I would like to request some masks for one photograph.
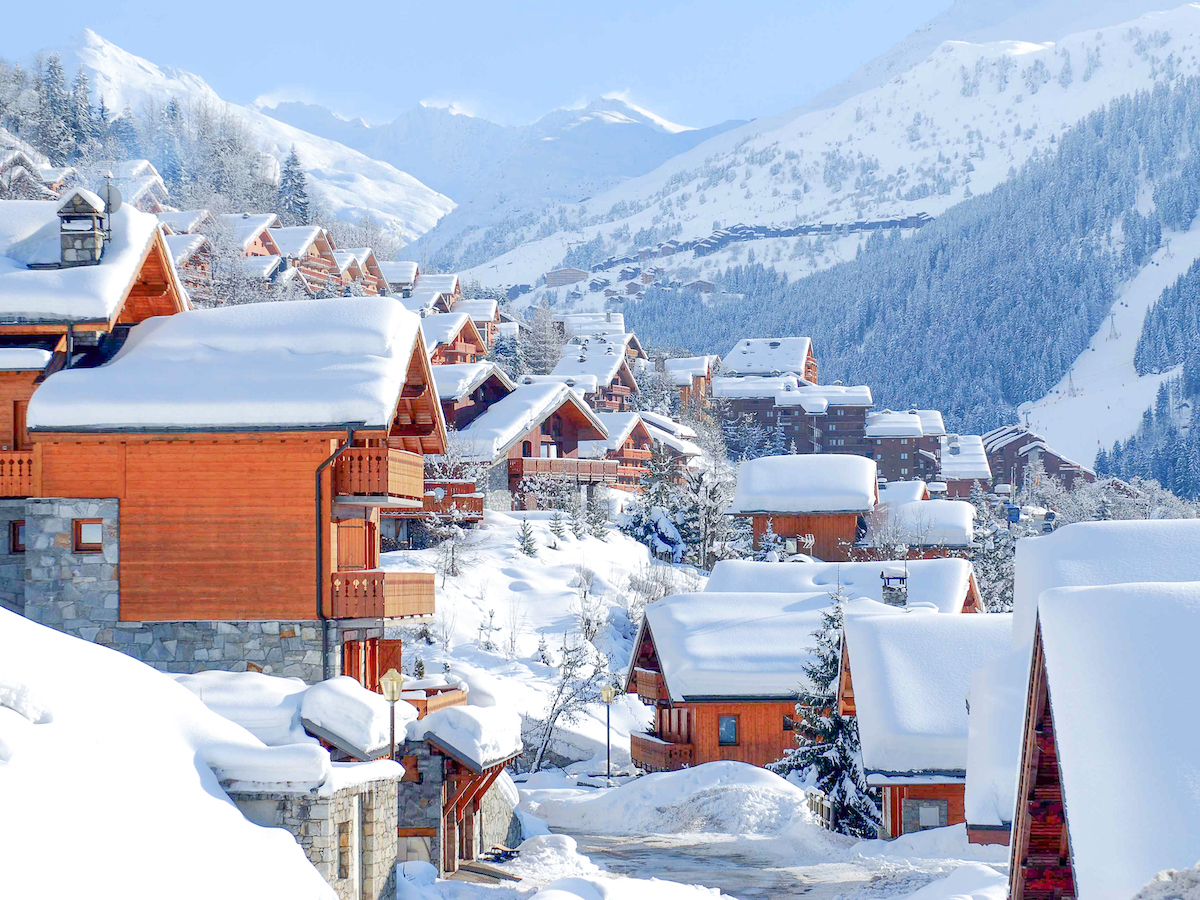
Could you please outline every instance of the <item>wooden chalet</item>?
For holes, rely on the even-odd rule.
[[[54,200],[58,194],[54,187],[47,183],[41,173],[42,168],[31,148],[29,152],[17,148],[2,148],[0,152],[0,200]]]
[[[469,315],[489,348],[493,347],[498,336],[501,319],[498,301],[490,298],[474,298],[460,301],[455,307],[456,311]]]
[[[676,483],[683,484],[688,469],[705,453],[695,441],[697,434],[690,426],[667,416],[643,410],[639,414],[651,438],[653,446],[659,448],[673,460],[677,469]]]
[[[563,356],[552,372],[556,376],[576,377],[581,376],[594,376],[597,380],[597,389],[591,402],[596,411],[623,412],[630,409],[632,396],[639,391],[623,344],[606,340],[604,336],[593,338],[582,338],[579,343],[568,343],[563,349]]]
[[[334,251],[333,255],[336,265],[336,283],[346,288],[356,284],[366,291],[362,270],[355,255],[348,251]]]
[[[244,256],[278,256],[282,255],[271,229],[278,229],[280,225],[279,217],[274,214],[260,214],[242,213],[240,214],[224,214],[216,217],[214,237],[226,235],[241,248]]]
[[[303,226],[277,227],[270,229],[270,236],[278,249],[276,254],[283,257],[288,268],[299,268],[306,278],[317,285],[332,288],[349,284],[341,278],[343,270],[335,254],[337,249],[330,234],[318,225]]]
[[[940,449],[941,479],[947,486],[947,496],[951,498],[968,498],[974,484],[978,483],[985,491],[991,488],[992,474],[982,438],[974,435],[947,434],[939,439]]]
[[[156,217],[168,235],[205,234],[210,234],[218,227],[217,222],[208,209],[195,209],[191,210],[175,210],[158,213]]]
[[[474,363],[487,354],[487,345],[470,316],[462,312],[429,315],[421,318],[421,326],[427,348],[433,365],[452,365]]]
[[[792,374],[812,385],[818,384],[818,365],[814,353],[811,339],[807,337],[788,337],[784,338],[754,338],[740,340],[722,361],[722,371],[732,375],[769,375]]]
[[[167,249],[173,261],[180,280],[192,300],[201,304],[211,299],[213,247],[211,242],[205,235],[198,233],[182,233],[180,234],[165,234],[164,239]]]
[[[459,430],[464,428],[496,402],[514,391],[517,385],[500,367],[489,361],[465,364],[434,366],[433,373],[445,421],[449,427]]]
[[[995,429],[984,434],[982,439],[990,470],[999,481],[1009,484],[1015,491],[1025,484],[1027,467],[1036,459],[1040,461],[1046,474],[1057,478],[1070,490],[1078,480],[1090,482],[1095,480],[1095,473],[1089,468],[1063,456],[1048,446],[1044,438],[1023,425],[1010,425]]]
[[[167,188],[158,171],[150,161],[143,159],[127,160],[103,160],[95,161],[79,173],[79,180],[97,191],[102,189],[110,174],[112,183],[120,190],[124,203],[142,212],[156,214],[166,211],[169,198]]]
[[[731,514],[751,517],[755,547],[759,546],[768,527],[783,540],[789,553],[804,552],[826,561],[850,560],[852,546],[867,533],[867,518],[878,500],[875,461],[856,456],[819,454],[765,457],[741,463]]]
[[[347,251],[354,256],[361,274],[361,285],[368,295],[388,294],[388,284],[376,256],[370,247],[363,248],[353,248]]]
[[[663,361],[664,372],[678,390],[681,408],[693,407],[702,408],[707,406],[711,397],[712,378],[721,359],[716,356],[700,356],[668,359]]]
[[[34,448],[33,498],[26,506],[26,532],[37,515],[43,529],[66,528],[65,536],[42,534],[53,546],[114,561],[108,598],[125,635],[171,622],[177,636],[144,660],[164,668],[247,667],[255,657],[214,656],[189,641],[207,631],[235,634],[252,622],[289,629],[298,640],[299,659],[273,661],[286,673],[317,680],[345,669],[368,686],[377,682],[384,620],[425,615],[434,612],[433,575],[379,570],[379,511],[385,507],[421,507],[423,454],[445,452],[446,434],[417,318],[387,298],[341,298],[193,311],[134,328],[122,354],[96,368],[63,370],[48,378],[31,400],[28,429]],[[70,631],[78,623],[54,621],[65,598],[94,589],[86,585],[53,581],[26,595],[26,614]],[[45,518],[46,507],[101,510],[98,519]],[[94,638],[130,652],[109,629]]]
[[[388,292],[406,297],[410,294],[419,275],[419,267],[416,262],[402,261],[380,261],[379,266],[386,283]]]
[[[619,413],[597,413],[597,417],[604,425],[608,433],[608,440],[580,442],[580,455],[585,458],[614,460],[618,463],[617,480],[613,487],[630,492],[642,491],[642,479],[652,456],[654,440],[641,416],[635,412]]]

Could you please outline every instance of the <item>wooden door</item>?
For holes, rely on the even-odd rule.
[[[33,448],[29,438],[26,424],[28,400],[13,400],[13,431],[11,447],[15,450],[28,450]]]

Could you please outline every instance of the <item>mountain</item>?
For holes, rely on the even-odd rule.
[[[262,150],[281,163],[294,145],[308,175],[310,187],[338,218],[357,219],[367,214],[407,242],[426,232],[455,207],[453,201],[388,163],[372,158],[341,143],[289,125],[249,107],[226,103],[199,75],[150,62],[126,51],[87,29],[65,47],[56,48],[68,73],[83,65],[91,81],[95,101],[102,97],[109,108],[118,112],[128,106],[137,109],[148,103],[163,105],[173,98],[184,104],[230,110],[243,121]]]
[[[302,103],[282,103],[261,112],[282,121],[340,142],[411,173],[434,188],[454,198],[459,207],[420,242],[421,250],[456,268],[465,260],[447,247],[473,244],[464,237],[519,216],[540,213],[549,205],[573,203],[654,169],[665,161],[743,123],[733,121],[702,129],[685,128],[618,98],[608,96],[578,109],[556,109],[530,125],[506,126],[441,107],[418,105],[386,125],[372,126],[359,119],[349,120],[321,107]]]

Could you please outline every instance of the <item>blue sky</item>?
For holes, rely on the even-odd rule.
[[[805,0],[735,3],[698,0],[689,3],[613,0],[603,3],[545,2],[402,2],[379,0],[273,3],[215,0],[200,4],[59,0],[51,18],[38,3],[9,3],[0,40],[0,57],[21,60],[87,26],[136,55],[202,75],[225,99],[246,104],[260,97],[307,100],[374,121],[387,120],[420,101],[457,105],[466,111],[508,124],[532,121],[551,109],[620,91],[631,101],[683,125],[702,126],[729,119],[771,115],[800,104],[841,79],[950,4],[950,0]]]

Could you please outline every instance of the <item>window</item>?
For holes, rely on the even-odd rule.
[[[738,742],[738,718],[735,714],[726,716],[719,716],[718,721],[718,736],[720,745],[736,745]]]
[[[900,469],[900,474],[903,475],[908,475],[909,473],[909,469],[905,467]]]
[[[908,458],[908,453],[903,451],[900,455],[900,459],[903,460],[907,460]]]
[[[901,438],[900,440],[900,444],[903,445],[907,445],[909,439],[905,438]]]
[[[837,414],[838,416],[842,416],[845,414],[845,410],[841,408],[837,408]]]
[[[527,458],[533,456],[532,449],[532,443],[529,441],[524,441],[522,444],[522,456]]]
[[[345,879],[350,877],[350,857],[351,853],[350,840],[350,822],[342,822],[337,824],[338,845],[337,850],[337,878]]]
[[[783,729],[785,732],[797,730],[797,723],[790,717],[784,714],[783,721]]]
[[[103,523],[101,519],[73,519],[73,550],[77,553],[97,553],[102,551],[103,535]]]
[[[934,805],[921,805],[918,809],[918,823],[920,828],[935,828],[940,826],[940,810],[938,806]]]
[[[829,430],[832,431],[836,431],[837,427],[836,423],[834,423],[829,425]]]
[[[10,523],[9,546],[9,550],[10,554],[25,553],[25,521],[23,520],[15,520]]]

